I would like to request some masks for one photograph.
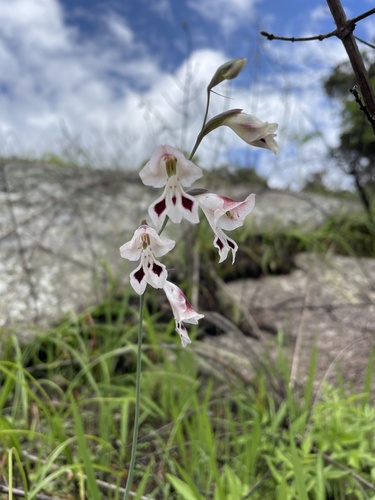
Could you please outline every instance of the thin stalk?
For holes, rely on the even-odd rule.
[[[128,500],[130,491],[132,485],[135,461],[137,446],[139,427],[140,401],[141,364],[142,352],[143,321],[145,299],[143,293],[140,297],[139,316],[138,341],[137,352],[136,384],[135,414],[133,436],[131,456],[128,475],[125,492],[124,493],[123,500]]]
[[[206,124],[209,109],[210,101],[210,97],[211,89],[207,87],[207,99],[205,112],[201,129],[200,133],[199,133],[195,144],[190,154],[189,159],[191,161],[196,151],[197,150],[202,139],[202,132]]]
[[[9,477],[8,479],[10,487],[9,494],[9,500],[13,500],[13,455],[12,457],[13,451],[13,447],[9,452],[8,458],[9,460]]]
[[[201,128],[201,132],[204,128],[207,120],[208,114],[210,101],[210,97],[211,89],[207,88],[207,100],[205,113],[202,126]]]

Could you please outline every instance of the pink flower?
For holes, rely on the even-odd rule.
[[[154,258],[162,256],[169,252],[175,245],[174,241],[159,236],[156,231],[146,224],[142,224],[135,232],[132,239],[128,242],[121,246],[120,251],[121,257],[125,258],[131,261],[141,260],[140,264],[130,275],[130,282],[134,290],[140,295],[144,293],[147,283],[156,288],[163,288],[167,278],[167,267]]]
[[[180,336],[183,348],[184,347],[192,342],[191,341],[188,335],[186,328],[183,323],[184,322],[192,324],[198,324],[198,320],[205,316],[197,313],[193,308],[180,288],[167,280],[163,288],[172,308],[173,314],[175,319],[176,329],[177,332]]]
[[[218,249],[220,258],[219,262],[224,261],[227,257],[230,250],[232,251],[232,264],[234,263],[236,254],[238,247],[235,241],[228,237],[223,230],[232,230],[242,226],[246,217],[253,209],[255,205],[255,194],[250,194],[243,202],[238,202],[214,193],[208,193],[199,194],[195,196],[211,227],[215,235],[214,242],[214,246]]]
[[[165,186],[163,193],[149,208],[149,214],[156,227],[160,229],[167,215],[174,223],[180,223],[183,218],[193,223],[199,223],[198,210],[198,206],[193,197],[185,193],[182,186],[189,186],[195,181],[203,175],[201,169],[192,162],[186,159],[181,152],[170,146],[166,145],[162,146],[158,146],[154,151],[149,161],[140,172],[140,176],[144,184],[148,186],[159,187]]]
[[[222,120],[221,124],[229,127],[242,139],[247,143],[254,146],[268,149],[272,151],[276,154],[278,151],[278,145],[274,137],[276,136],[275,132],[278,127],[278,123],[270,123],[261,121],[256,117],[239,111],[237,114],[232,114],[223,120]]]

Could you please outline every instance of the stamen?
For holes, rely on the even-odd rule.
[[[173,156],[168,155],[168,157],[165,157],[165,164],[168,178],[169,177],[176,175],[176,172],[177,158]]]

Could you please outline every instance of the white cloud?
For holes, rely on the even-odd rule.
[[[113,34],[116,37],[127,46],[132,44],[134,41],[134,35],[131,29],[125,21],[117,15],[110,13],[107,19],[107,23],[110,30]]]
[[[165,20],[172,21],[173,21],[173,17],[172,8],[170,2],[170,0],[155,0],[151,2],[149,2],[149,4],[150,8]]]
[[[87,41],[78,38],[78,34],[64,23],[64,13],[56,0],[43,0],[40,4],[31,0],[15,0],[10,10],[7,0],[0,0],[0,12],[6,22],[7,32],[0,32],[0,107],[2,111],[0,130],[0,154],[39,155],[49,151],[65,151],[70,148],[73,158],[84,150],[82,157],[97,165],[116,163],[136,167],[160,141],[183,142],[188,148],[191,134],[186,138],[180,129],[188,123],[197,133],[201,117],[198,112],[199,93],[204,97],[204,86],[215,70],[225,59],[222,54],[209,50],[193,53],[187,65],[183,63],[174,75],[166,75],[158,65],[157,59],[135,40],[126,24],[113,16],[106,17],[109,32],[122,39],[117,45],[109,42],[108,34],[103,35],[103,40]],[[188,76],[190,97],[186,106],[181,105],[184,98],[182,89]],[[127,43],[126,58],[123,57],[123,40]],[[188,122],[181,117],[187,112]]]
[[[329,9],[327,5],[319,5],[313,9],[310,14],[310,19],[314,22],[319,22],[323,20],[331,19],[332,17]]]
[[[47,0],[38,0],[36,3],[29,0],[17,0],[9,2],[5,0],[1,0],[0,5],[0,20],[2,28],[1,31],[2,38],[12,42],[21,44],[26,41],[30,51],[33,49],[46,51],[61,50],[67,48],[68,44],[69,31],[64,24],[62,10],[58,2]],[[14,31],[15,26],[18,31]]]
[[[201,17],[220,26],[223,34],[228,36],[240,26],[244,26],[246,23],[250,24],[255,14],[255,5],[260,0],[188,0],[187,3],[190,8],[195,11],[198,12]]]
[[[74,159],[80,158],[98,166],[111,164],[136,167],[147,158],[156,144],[167,143],[190,150],[200,127],[205,103],[205,88],[218,66],[228,58],[224,53],[207,48],[196,51],[172,74],[165,74],[154,53],[137,39],[124,18],[109,14],[103,19],[108,31],[98,39],[83,39],[77,31],[66,24],[62,7],[57,0],[0,0],[0,21],[3,27],[0,31],[0,155],[18,154],[37,155],[49,151],[70,153]],[[233,101],[214,95],[211,114],[223,111],[225,107],[240,107],[266,121],[277,121],[280,125],[278,136],[281,152],[275,157],[268,151],[247,147],[229,130],[219,129],[204,140],[198,154],[202,166],[214,166],[235,157],[240,148],[249,166],[255,164],[261,173],[268,176],[272,185],[298,187],[301,177],[324,168],[327,149],[338,143],[338,110],[323,95],[321,80],[335,64],[347,58],[339,40],[331,39],[323,42],[297,44],[265,41],[253,59],[267,62],[267,74],[253,75],[257,67],[248,65],[254,81],[248,88],[236,88]],[[238,23],[242,26],[253,13],[255,2],[248,0],[223,1],[189,0],[192,7],[203,16],[221,24],[222,28],[229,31]],[[170,7],[169,2],[160,1],[158,5],[162,10]],[[227,94],[224,83],[219,90]],[[303,142],[310,135],[312,140]]]
[[[40,154],[47,150],[55,149],[62,137],[62,123],[75,138],[78,134],[84,140],[85,131],[94,130],[98,133],[111,128],[113,124],[126,121],[126,116],[121,117],[127,96],[132,96],[125,83],[136,80],[140,85],[151,86],[153,80],[158,80],[162,74],[152,57],[145,55],[142,61],[134,57],[124,61],[122,57],[123,43],[114,48],[96,41],[79,41],[78,34],[64,23],[64,14],[57,0],[41,0],[37,3],[30,0],[14,0],[11,5],[5,0],[0,0],[0,22],[7,28],[0,31],[0,95],[1,121],[0,154]],[[115,24],[112,17],[111,27],[131,44],[132,37],[125,24]],[[117,72],[117,79],[112,75]]]

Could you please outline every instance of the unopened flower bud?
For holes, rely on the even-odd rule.
[[[223,81],[232,79],[236,78],[241,71],[247,63],[247,58],[239,58],[228,61],[219,67],[215,73],[209,85],[208,86],[208,90],[210,90],[217,85]]]

